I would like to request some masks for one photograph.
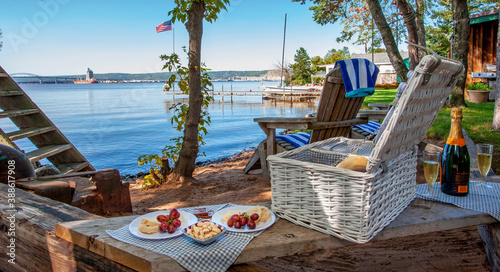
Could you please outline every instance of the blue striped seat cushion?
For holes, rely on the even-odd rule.
[[[293,145],[295,147],[300,147],[305,145],[309,143],[309,141],[311,134],[306,132],[296,132],[298,133],[294,133],[282,135],[277,135],[276,138],[278,139],[282,139]]]
[[[298,133],[294,133],[282,135],[277,135],[276,138],[278,139],[282,139],[286,141],[295,147],[300,147],[305,145],[309,143],[309,141],[311,134],[306,132],[296,132]],[[380,128],[381,124],[377,122],[371,121],[370,120],[367,124],[355,125],[351,127],[356,128],[366,132],[369,134],[372,134]]]
[[[360,129],[370,134],[374,133],[376,131],[380,128],[381,124],[381,123],[376,122],[372,121],[370,121],[366,124],[356,125],[351,126],[354,128]]]

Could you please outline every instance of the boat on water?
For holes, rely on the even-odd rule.
[[[287,15],[285,12],[285,19],[283,37],[283,46],[281,64],[281,69],[280,86],[263,86],[263,95],[264,99],[269,99],[282,98],[287,96],[292,97],[296,96],[301,97],[309,97],[307,98],[315,97],[322,92],[322,86],[316,86],[315,84],[303,86],[294,86],[292,85],[288,86],[284,86],[283,75],[285,69],[284,66],[285,60],[284,56],[285,52],[286,23],[287,19]]]
[[[87,79],[83,80],[79,79],[74,81],[74,84],[87,84],[98,83],[98,81],[94,79],[93,75],[93,71],[88,68],[87,67],[86,78]]]
[[[75,79],[74,84],[87,84],[98,83],[98,81],[94,79],[90,79],[92,80],[76,80]]]
[[[322,90],[322,86],[287,86],[283,87],[277,86],[266,86],[263,90],[263,98],[266,99],[282,99],[280,100],[287,99],[285,100],[292,99],[304,100],[311,99],[315,99],[321,95]]]

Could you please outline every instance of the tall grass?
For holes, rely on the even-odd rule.
[[[463,108],[463,113],[462,126],[475,143],[489,143],[494,145],[494,153],[493,157],[492,168],[495,173],[500,174],[500,131],[493,131],[491,128],[493,120],[494,106],[494,102],[484,103],[473,103],[467,102],[468,106],[469,107]],[[450,114],[452,109],[445,107],[443,107],[440,111],[436,120],[427,133],[427,138],[437,140],[445,140],[448,136],[451,124]],[[377,89],[374,95],[366,98],[363,104],[363,108],[368,108],[368,103],[391,103],[395,97],[396,89]]]

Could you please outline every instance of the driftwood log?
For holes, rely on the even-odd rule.
[[[91,182],[96,184],[96,189],[91,195],[85,196],[80,200],[73,202],[73,205],[94,214],[107,215],[119,214],[132,212],[132,207],[129,189],[129,182],[122,182],[119,171],[115,169],[103,169],[105,170],[100,170],[90,178]]]
[[[99,219],[103,217],[94,215],[75,207],[21,190],[17,188],[12,195],[8,195],[9,185],[0,184],[0,209],[0,227],[2,234],[0,238],[0,246],[8,255],[4,254],[0,260],[0,271],[108,271],[134,271],[126,267],[60,238],[55,235],[55,224],[79,220]],[[8,201],[12,199],[16,202]]]

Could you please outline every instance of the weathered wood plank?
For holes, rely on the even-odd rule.
[[[366,119],[360,119],[356,118],[356,119],[345,120],[341,121],[325,122],[313,122],[308,128],[315,129],[336,128],[350,126],[360,124],[365,124],[369,121]]]
[[[368,107],[370,107],[374,110],[388,110],[390,106],[390,104],[382,103],[370,103],[369,102]]]
[[[5,134],[8,136],[11,141],[13,141],[33,136],[37,135],[51,131],[53,131],[57,128],[53,127],[48,126],[50,127],[36,127],[24,129],[7,133]]]
[[[129,224],[137,216],[128,216],[94,220],[89,220],[57,224],[55,233],[60,237],[72,242],[84,248],[88,247],[93,252],[106,257],[114,261],[141,271],[163,271],[167,268],[174,271],[182,269],[174,260],[156,253],[145,251],[140,248],[110,238],[104,230],[109,229],[117,229]],[[461,209],[451,205],[429,202],[417,199],[372,241],[377,241],[458,228],[496,222],[494,218],[486,214],[469,210]],[[235,264],[247,263],[260,260],[269,257],[278,257],[309,252],[320,249],[332,249],[352,245],[353,243],[293,224],[285,220],[278,220],[274,225],[252,241],[237,259]],[[88,238],[93,235],[98,235],[90,245]]]
[[[492,271],[500,271],[500,223],[496,223],[487,225],[485,224],[478,226],[478,231],[485,245],[485,249],[490,266]],[[473,141],[468,135],[466,131],[463,129],[464,136],[469,153],[470,159],[470,179],[480,179],[481,177],[480,173],[478,169],[477,158],[477,152],[476,145]],[[489,182],[500,182],[500,177],[495,175],[495,174],[491,169],[486,180]]]
[[[363,110],[363,109],[359,111],[357,115],[357,118],[367,118],[373,120],[383,120],[387,114],[389,112],[386,110]]]
[[[23,95],[25,94],[21,91],[0,91],[0,97],[13,96]]]
[[[111,261],[101,256],[88,251],[54,235],[56,223],[79,220],[98,219],[102,218],[69,205],[29,193],[16,188],[14,199],[16,211],[12,212],[8,204],[8,185],[0,184],[0,191],[5,192],[0,195],[0,228],[4,234],[0,236],[0,247],[6,249],[11,243],[10,239],[14,238],[15,264],[8,263],[10,257],[5,255],[0,258],[0,271],[114,271],[132,271],[131,269]],[[15,235],[9,236],[12,214],[15,218]]]
[[[316,118],[306,117],[289,118],[285,117],[262,117],[258,118],[254,118],[254,122],[263,123],[305,123],[318,120]]]
[[[90,163],[86,161],[84,162],[79,162],[63,164],[58,165],[57,167],[61,172],[63,174],[68,174],[77,172],[86,168],[90,167]]]
[[[30,161],[34,162],[54,155],[70,149],[73,148],[73,144],[66,144],[62,145],[52,145],[44,147],[41,148],[27,153],[26,154]]]
[[[22,110],[7,110],[0,112],[0,118],[9,118],[14,117],[27,115],[37,113],[40,111],[37,109],[24,109]]]

